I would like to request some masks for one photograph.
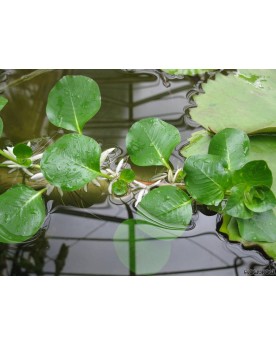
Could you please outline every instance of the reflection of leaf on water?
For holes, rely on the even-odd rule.
[[[167,263],[170,257],[171,251],[171,240],[175,239],[176,237],[181,236],[184,230],[170,230],[164,229],[145,221],[141,220],[128,219],[122,222],[117,229],[113,239],[116,252],[120,260],[131,272],[139,275],[146,274],[153,274],[159,272]]]
[[[60,248],[59,252],[55,260],[55,275],[60,275],[60,274],[63,269],[65,265],[66,261],[69,251],[69,247],[65,244],[63,243]]]

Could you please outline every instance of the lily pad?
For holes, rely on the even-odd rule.
[[[50,122],[56,126],[81,133],[84,126],[99,110],[101,105],[101,97],[98,85],[93,79],[83,76],[65,76],[61,78],[50,92],[48,98],[46,110],[47,116]]]
[[[212,138],[212,137],[208,131],[204,130],[200,130],[193,133],[189,139],[189,144],[185,145],[180,151],[181,155],[187,158],[193,155],[203,154],[207,154],[208,152],[210,142]]]
[[[205,93],[195,96],[197,107],[191,109],[190,112],[192,119],[200,124],[207,129],[216,133],[226,128],[238,128],[250,134],[276,132],[276,119],[275,115],[276,103],[276,70],[241,70],[239,74],[230,74],[227,76],[218,73],[215,80],[210,80],[203,86]]]
[[[191,200],[185,192],[178,188],[174,186],[162,186],[157,188],[150,191],[142,200],[138,206],[138,212],[152,222],[153,222],[160,227],[172,229],[182,229],[187,226],[190,222],[192,217],[192,213]]]
[[[49,183],[66,191],[73,191],[79,189],[92,180],[101,175],[100,166],[100,160],[101,150],[99,145],[93,138],[78,134],[66,134],[46,149],[41,160],[41,171]]]
[[[185,161],[184,171],[186,175],[184,179],[186,184],[187,189],[191,196],[199,202],[209,205],[217,205],[221,202],[224,197],[225,192],[228,188],[230,184],[230,174],[224,165],[223,162],[219,156],[208,154],[203,155],[199,155],[191,156]]]
[[[36,191],[24,185],[18,185],[11,188],[0,196],[0,242],[11,243],[16,243],[24,241],[32,237],[41,227],[46,217],[45,205],[41,196],[44,190]]]
[[[126,142],[127,150],[133,163],[139,166],[164,166],[170,169],[169,160],[172,153],[175,148],[180,142],[181,138],[178,129],[164,121],[157,118],[146,118],[133,124],[127,135]]]
[[[185,75],[189,76],[193,76],[205,73],[205,72],[214,71],[211,69],[163,69],[163,71],[171,75],[177,75],[175,76],[181,75],[185,76]]]

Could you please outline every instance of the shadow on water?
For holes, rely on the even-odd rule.
[[[58,194],[52,195],[50,200],[46,201],[49,213],[42,230],[32,240],[22,244],[0,244],[0,275],[247,275],[254,268],[271,268],[271,263],[255,250],[245,250],[238,244],[231,244],[216,232],[217,219],[216,215],[205,216],[203,211],[195,211],[193,218],[193,227],[177,234],[144,227],[140,221],[133,206],[133,195],[123,200],[107,196],[107,186],[96,187],[91,185],[88,192],[80,191],[64,194],[63,198]],[[85,127],[84,134],[93,137],[102,145],[102,149],[116,147],[114,162],[125,154],[125,138],[129,127],[136,121],[145,117],[156,116],[171,123],[179,129],[183,144],[194,130],[185,114],[185,110],[191,106],[190,95],[199,78],[182,79],[178,78],[170,80],[155,70],[134,70],[130,71],[118,70],[0,70],[0,91],[10,101],[1,114],[5,126],[3,135],[0,141],[1,147],[29,140],[36,144],[38,151],[55,140],[64,132],[59,130],[48,122],[45,112],[48,93],[56,82],[63,76],[69,74],[88,76],[96,80],[100,87],[102,98],[102,106],[99,112]],[[1,192],[22,179],[18,174],[8,175],[2,168],[0,174]],[[183,160],[176,150],[172,160],[175,167],[183,165]],[[155,172],[155,168],[137,171],[143,179]]]

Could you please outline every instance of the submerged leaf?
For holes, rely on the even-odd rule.
[[[226,128],[215,135],[211,140],[208,153],[219,156],[226,161],[229,170],[235,170],[240,168],[246,163],[247,157],[249,150],[250,142],[248,136],[242,131],[238,129],[232,128]]]
[[[142,199],[138,206],[138,212],[148,219],[153,222],[160,227],[174,229],[182,229],[187,226],[190,222],[192,217],[192,213],[191,200],[185,192],[178,188],[174,186],[163,186],[152,190]]]
[[[127,150],[133,163],[139,166],[150,166],[154,165],[161,166],[159,165],[165,166],[170,170],[169,161],[170,157],[174,149],[180,142],[181,138],[178,129],[171,125],[157,118],[146,118],[133,124],[127,135],[126,142]]]
[[[241,219],[237,219],[238,223],[239,232],[242,238],[247,241],[251,241],[253,242],[257,241],[264,242],[276,242],[276,216],[274,211],[270,210],[262,213],[255,213],[253,217],[247,220]]]
[[[184,168],[184,172],[187,174],[184,179],[186,184],[187,189],[191,196],[199,202],[209,205],[217,205],[221,202],[224,197],[224,194],[230,183],[230,176],[229,171],[225,168],[221,159],[219,156],[208,154],[203,155],[198,155],[189,157],[185,162]]]
[[[100,175],[101,175],[100,166],[100,160],[101,150],[99,145],[93,138],[78,134],[69,134],[62,137],[46,149],[41,160],[41,169],[44,176],[49,183],[66,191],[73,191],[79,189]]]
[[[122,222],[118,227],[113,237],[115,250],[120,260],[126,268],[128,268],[132,273],[141,274],[153,274],[159,272],[166,264],[170,258],[171,250],[171,241],[155,239],[153,238],[155,234],[159,234],[161,237],[161,230],[159,227],[152,225],[140,220],[129,219]],[[145,232],[143,227],[147,225],[147,229],[151,235]],[[166,235],[163,229],[163,235]]]
[[[83,76],[65,76],[60,79],[54,87],[49,93],[46,111],[49,121],[56,126],[81,133],[83,128],[87,121],[91,119],[99,111],[101,104],[101,97],[98,85],[93,79]]]
[[[260,241],[262,242],[254,241],[248,241],[244,239],[240,236],[238,226],[237,219],[234,218],[227,215],[226,214],[223,218],[223,223],[219,230],[222,233],[227,235],[230,241],[236,242],[240,242],[241,244],[247,248],[254,248],[257,246],[263,249],[264,252],[269,256],[275,260],[276,258],[276,242],[268,242]]]
[[[247,133],[267,133],[276,131],[276,119],[275,115],[276,103],[276,70],[242,70],[242,76],[232,74],[225,76],[221,74],[217,74],[215,80],[210,80],[204,86],[205,93],[194,97],[198,107],[191,109],[190,113],[193,120],[197,122],[207,129],[217,132],[230,127],[239,128]]]
[[[43,201],[41,195],[44,191],[36,191],[24,185],[18,185],[13,187],[0,196],[0,242],[13,243],[22,242],[32,237],[39,230],[43,223],[46,215],[44,202]]]

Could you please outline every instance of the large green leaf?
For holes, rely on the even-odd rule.
[[[223,211],[229,215],[245,219],[251,218],[254,214],[253,211],[249,210],[245,204],[245,192],[247,185],[245,184],[240,184],[238,185],[233,187],[230,191],[231,195],[228,199],[225,209]]]
[[[163,228],[178,229],[182,229],[187,226],[190,222],[192,217],[192,213],[191,200],[185,192],[178,188],[174,186],[163,186],[158,188],[151,190],[141,201],[138,206],[138,212],[152,222]]]
[[[127,135],[126,142],[127,150],[133,163],[139,166],[146,166],[161,165],[170,168],[169,163],[169,159],[174,149],[180,142],[181,138],[178,129],[171,125],[157,118],[146,118],[133,124]]]
[[[186,173],[185,181],[187,189],[191,196],[199,202],[209,205],[217,205],[221,202],[224,197],[224,194],[230,183],[230,178],[229,171],[225,168],[221,159],[219,156],[208,154],[203,155],[198,155],[189,157],[185,162],[184,169]]]
[[[180,151],[183,156],[187,158],[194,155],[203,154],[207,154],[208,152],[209,145],[212,138],[212,137],[208,131],[204,130],[200,130],[193,133],[189,139],[189,144],[184,146]]]
[[[236,242],[240,242],[244,247],[249,248],[255,248],[256,246],[263,249],[264,252],[269,256],[275,260],[276,260],[276,242],[269,243],[267,242],[261,242],[253,241],[255,242],[250,242],[244,239],[240,236],[238,226],[237,219],[234,218],[227,215],[226,214],[223,218],[223,223],[219,231],[222,233],[227,235],[230,241]]]
[[[100,158],[101,150],[99,144],[91,138],[80,134],[69,134],[64,136],[48,147],[44,153],[41,162],[41,170],[48,182],[66,191],[73,191],[79,189],[92,180],[101,174],[100,169]]]
[[[270,187],[272,186],[272,179],[273,181],[272,173],[268,166],[266,162],[262,160],[255,160],[249,162],[243,166],[240,170],[235,171],[233,174],[233,183],[236,184],[244,183],[248,186],[250,187],[255,186],[260,186],[264,185]]]
[[[274,211],[270,210],[262,213],[255,213],[253,217],[247,220],[243,219],[237,219],[238,223],[239,232],[242,238],[248,241],[272,242],[276,242],[276,216]]]
[[[160,240],[153,237],[156,233],[160,233],[160,228],[156,226],[148,224],[147,226],[151,231],[152,236],[144,232],[143,228],[147,223],[140,220],[129,219],[122,222],[118,227],[114,235],[114,246],[117,254],[121,262],[134,273],[139,274],[153,274],[159,272],[169,260],[171,252],[171,241],[165,240]]]
[[[65,76],[57,82],[53,89],[49,93],[46,111],[49,121],[56,126],[69,130],[76,131],[80,133],[87,121],[91,119],[99,110],[101,105],[101,97],[98,85],[93,79],[83,76]]]
[[[263,160],[267,163],[270,170],[272,171],[273,181],[271,188],[275,195],[276,195],[276,135],[257,135],[259,136],[254,136],[250,138],[250,142],[251,146],[250,147],[249,160]],[[256,176],[258,173],[258,171],[255,171]],[[265,185],[267,184],[262,184]]]
[[[249,150],[250,142],[248,136],[242,131],[238,129],[230,128],[226,128],[215,135],[210,142],[209,149],[208,153],[219,156],[226,161],[229,170],[234,170],[238,169],[244,165],[246,161]]]
[[[248,133],[259,133],[276,132],[276,119],[275,115],[276,103],[276,70],[242,70],[242,75],[231,74],[227,76],[218,73],[215,80],[210,80],[204,86],[205,93],[195,97],[197,107],[190,110],[191,118],[207,129],[217,132],[229,127],[238,128]]]
[[[0,242],[15,243],[24,241],[32,237],[41,227],[45,219],[46,214],[45,209],[45,205],[41,196],[44,190],[36,191],[24,185],[18,185],[13,187],[0,196]]]

